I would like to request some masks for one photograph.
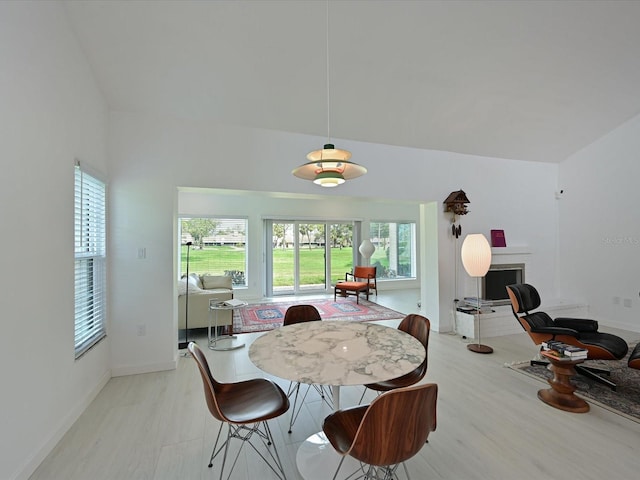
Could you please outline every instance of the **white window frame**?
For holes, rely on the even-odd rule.
[[[249,257],[249,221],[247,217],[241,216],[229,216],[193,215],[181,214],[178,218],[178,225],[179,249],[178,256],[178,271],[181,276],[185,274],[182,270],[182,251],[187,242],[193,242],[193,248],[198,248],[194,240],[188,232],[183,232],[183,221],[195,219],[207,219],[215,221],[225,226],[231,224],[242,223],[244,230],[244,264],[241,271],[235,271],[233,276],[233,288],[244,288],[248,286],[249,279],[247,274]],[[205,271],[198,271],[194,269],[192,263],[191,272],[202,274],[222,275],[231,274],[231,270],[226,270],[223,266],[220,270],[219,265],[213,266]],[[229,237],[222,233],[216,232],[215,234],[206,236],[203,240],[203,244],[215,243],[219,241],[223,242],[235,237]],[[222,228],[220,225],[216,228]]]
[[[377,272],[377,281],[397,279],[399,280],[416,279],[416,255],[417,237],[416,233],[417,227],[415,221],[402,221],[370,220],[370,238],[376,247],[376,252],[380,247],[374,227],[375,224],[387,224],[389,232],[388,240],[390,242],[388,246],[391,252],[389,260],[389,272],[385,273],[381,271]],[[409,266],[410,272],[402,274],[398,274],[397,269],[400,263],[399,258],[398,227],[401,225],[408,226],[410,230],[410,242],[407,253],[410,259]],[[374,265],[374,258],[369,261]]]
[[[106,183],[95,174],[90,174],[76,161],[75,169],[74,194],[74,224],[75,290],[75,316],[74,339],[75,359],[79,358],[102,339],[106,337]]]

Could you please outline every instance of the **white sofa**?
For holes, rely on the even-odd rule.
[[[228,300],[233,298],[232,280],[231,276],[199,275],[191,273],[188,279],[189,284],[188,293],[189,300],[188,305],[188,329],[203,328],[209,327],[209,303],[212,298],[221,301]],[[184,276],[178,283],[178,310],[179,319],[178,329],[185,329],[185,324],[187,279]],[[232,327],[233,318],[231,310],[218,311],[217,322],[219,326],[228,326]],[[212,322],[216,319],[213,316]]]

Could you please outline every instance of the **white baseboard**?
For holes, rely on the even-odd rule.
[[[125,376],[139,374],[149,373],[176,369],[178,364],[177,356],[173,361],[164,363],[149,364],[145,365],[123,366],[113,367],[111,372],[113,377]]]

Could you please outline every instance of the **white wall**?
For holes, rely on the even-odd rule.
[[[564,190],[560,202],[560,260],[561,284],[565,294],[580,298],[590,306],[590,315],[603,323],[634,331],[640,332],[640,214],[638,210],[640,202],[640,190],[637,183],[640,178],[640,115],[625,124],[560,164],[558,188]]]
[[[174,300],[174,280],[176,276],[176,200],[178,187],[196,187],[294,194],[322,194],[330,197],[382,198],[426,204],[438,203],[439,319],[432,319],[440,331],[447,331],[452,325],[451,305],[454,294],[454,249],[460,249],[450,235],[450,215],[443,213],[442,202],[452,190],[465,189],[470,200],[470,213],[461,219],[464,233],[481,232],[488,236],[492,228],[504,228],[508,245],[528,245],[531,251],[526,280],[539,286],[542,295],[556,298],[557,201],[554,196],[557,184],[557,165],[492,159],[458,154],[337,140],[337,144],[352,151],[354,160],[370,169],[367,175],[334,189],[324,189],[291,176],[291,170],[304,161],[305,154],[324,142],[323,138],[210,123],[201,123],[147,117],[131,113],[113,112],[110,116],[110,168],[112,192],[111,219],[112,272],[113,372],[118,374],[170,367],[177,357],[177,327]],[[475,293],[475,283],[460,272],[461,295]],[[138,337],[135,330],[140,322],[145,322],[147,335]],[[136,257],[139,247],[147,248],[147,258],[139,261]],[[261,205],[254,205],[256,214],[268,214]]]
[[[78,360],[74,361],[74,249],[73,224],[74,158],[106,174],[106,109],[88,66],[69,29],[60,5],[53,2],[0,2],[0,207],[2,222],[0,241],[0,298],[2,325],[0,340],[0,377],[2,381],[0,400],[0,479],[27,478],[109,378],[109,338],[102,342]]]

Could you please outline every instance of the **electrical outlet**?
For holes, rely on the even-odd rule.
[[[137,326],[137,335],[140,336],[145,336],[146,334],[146,325],[142,324]]]
[[[612,297],[612,303],[615,305],[619,305],[621,300],[620,297],[616,296]]]
[[[631,299],[624,299],[623,303],[625,308],[630,308],[632,307],[632,303]]]
[[[144,247],[139,247],[137,253],[137,258],[140,259],[146,259],[146,248]]]

